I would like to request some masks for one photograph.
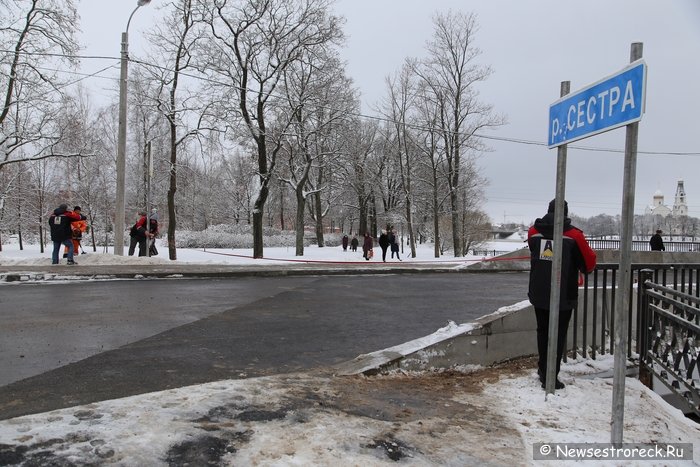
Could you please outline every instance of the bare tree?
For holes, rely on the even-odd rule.
[[[8,52],[0,52],[0,89],[2,101],[0,112],[0,171],[6,164],[52,157],[70,157],[81,153],[59,152],[55,150],[56,145],[61,139],[62,128],[56,126],[60,100],[55,98],[65,84],[51,66],[57,64],[76,64],[75,54],[78,48],[75,38],[78,25],[78,17],[73,0],[4,0],[3,13],[0,17],[0,48]]]
[[[222,0],[200,1],[207,12],[206,19],[215,39],[210,48],[212,61],[207,68],[213,72],[218,80],[226,81],[226,96],[235,100],[237,114],[242,120],[256,153],[258,188],[253,211],[253,255],[257,258],[263,257],[263,214],[277,160],[277,155],[283,144],[281,136],[292,122],[293,114],[271,111],[276,104],[279,109],[278,88],[284,71],[301,56],[304,50],[339,40],[341,36],[338,19],[329,13],[330,0],[246,0],[239,1]],[[272,137],[268,127],[272,127],[272,119],[279,133],[277,138]]]
[[[168,225],[167,234],[169,257],[172,261],[177,259],[175,236],[177,222],[175,197],[177,190],[178,148],[189,138],[199,133],[206,115],[206,104],[202,105],[197,94],[182,95],[180,87],[183,74],[189,69],[194,68],[194,53],[203,36],[202,27],[195,17],[195,0],[172,0],[165,5],[168,11],[166,18],[149,36],[159,58],[160,67],[147,67],[151,72],[151,76],[158,84],[158,88],[153,97],[159,113],[167,120],[169,136],[168,144],[170,156],[169,171],[169,182],[167,195],[168,215]],[[188,125],[186,115],[192,112],[198,113],[195,117],[196,123]]]
[[[413,227],[413,195],[412,190],[414,149],[413,138],[409,129],[411,113],[414,109],[415,88],[410,67],[406,64],[395,78],[386,80],[389,94],[386,104],[386,116],[391,123],[393,147],[397,155],[398,165],[405,210],[405,216],[407,223],[409,243],[412,258],[416,258],[416,245]]]
[[[494,114],[492,106],[480,102],[476,85],[488,78],[491,72],[489,68],[478,64],[477,59],[481,52],[474,43],[477,26],[475,15],[470,14],[450,12],[446,14],[437,14],[434,18],[434,34],[427,47],[430,56],[415,70],[440,99],[440,123],[447,166],[447,182],[449,189],[452,224],[453,248],[455,256],[462,256],[464,252],[460,236],[460,213],[467,212],[460,207],[460,191],[463,187],[461,179],[464,159],[469,157],[470,150],[473,154],[483,149],[483,144],[477,134],[480,130],[501,125],[505,118]]]
[[[377,152],[378,126],[376,122],[358,120],[350,123],[356,130],[345,134],[344,151],[344,162],[339,165],[338,169],[352,192],[357,201],[356,205],[346,200],[346,205],[358,211],[358,233],[362,235],[370,230],[368,223],[371,208],[370,203],[373,185],[377,182],[378,173],[375,162]]]

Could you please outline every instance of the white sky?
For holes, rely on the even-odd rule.
[[[649,67],[646,114],[640,125],[639,151],[700,153],[696,121],[692,113],[700,101],[700,59],[700,2],[689,0],[662,2],[651,0],[594,0],[583,2],[501,0],[497,2],[486,0],[379,0],[337,0],[337,13],[346,17],[347,46],[343,52],[349,74],[363,93],[364,112],[371,114],[371,106],[385,94],[385,78],[397,71],[407,56],[420,57],[432,32],[431,16],[437,10],[459,9],[477,13],[480,27],[476,43],[483,52],[480,60],[494,69],[494,75],[480,86],[482,98],[508,117],[508,124],[491,134],[500,137],[545,142],[547,134],[547,113],[550,104],[559,98],[560,81],[570,80],[573,92],[628,65],[631,42],[644,42],[644,58]],[[522,222],[527,224],[544,213],[555,192],[556,152],[545,147],[493,141],[489,143],[492,150],[481,157],[480,165],[488,181],[486,210],[494,222]],[[572,213],[588,217],[603,212],[614,215],[621,213],[623,166],[623,154],[569,149],[566,195]],[[672,204],[677,181],[684,178],[690,215],[700,217],[700,156],[639,155],[636,178],[635,213],[642,214],[657,188],[664,192],[666,204]],[[120,35],[136,2],[83,0],[80,7],[85,54],[118,56]],[[158,0],[139,10],[132,21],[130,34],[131,50],[136,56],[144,50],[140,33],[156,20]],[[625,129],[620,129],[581,141],[577,145],[623,150]],[[93,79],[107,96],[117,93],[113,81]],[[85,60],[84,69],[94,71],[107,65],[105,61]],[[117,69],[107,73],[117,77]]]

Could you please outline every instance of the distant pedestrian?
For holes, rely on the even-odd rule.
[[[52,264],[59,264],[59,256],[61,245],[65,245],[68,250],[67,257],[67,264],[72,265],[78,264],[74,260],[74,248],[72,240],[71,222],[81,220],[81,215],[69,210],[67,204],[62,204],[55,209],[49,218],[48,222],[50,227],[50,233],[53,244],[52,259]]]
[[[353,235],[353,237],[350,243],[351,247],[351,251],[356,252],[359,245],[359,240],[358,240],[356,235]]]
[[[347,235],[343,235],[342,241],[342,245],[343,251],[347,251],[349,240]]]
[[[537,325],[537,341],[539,357],[538,366],[539,379],[544,389],[547,370],[547,360],[549,317],[551,312],[558,312],[559,316],[558,336],[556,351],[557,356],[555,378],[555,389],[563,389],[565,385],[558,378],[568,328],[573,309],[578,303],[578,286],[579,273],[587,274],[596,267],[596,255],[587,242],[582,231],[572,226],[568,214],[568,205],[564,200],[564,211],[563,240],[561,256],[560,296],[558,310],[550,310],[551,279],[554,250],[554,218],[555,200],[551,200],[546,216],[537,219],[528,232],[528,245],[530,250],[531,262],[528,297],[535,310]]]
[[[650,245],[652,251],[665,251],[665,248],[662,236],[662,230],[658,229],[660,230],[656,230],[656,233],[651,237],[649,241]]]
[[[363,256],[366,260],[370,260],[373,256],[373,240],[368,231],[364,235],[363,245],[362,250],[363,248]]]
[[[391,252],[391,256],[392,260],[394,258],[394,254],[396,254],[396,258],[400,261],[402,261],[399,255],[399,244],[397,240],[396,234],[394,230],[389,231],[389,239]]]
[[[386,231],[382,230],[378,240],[379,246],[381,247],[382,253],[382,261],[386,263],[386,256],[387,250],[390,244],[389,239],[389,238]]]

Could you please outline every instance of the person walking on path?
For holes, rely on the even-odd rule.
[[[353,237],[350,244],[351,246],[351,251],[356,252],[359,244],[359,240],[358,240],[356,235],[353,235]]]
[[[372,258],[373,254],[373,240],[368,231],[364,235],[363,245],[362,250],[363,248],[363,256],[366,260],[370,260]]]
[[[50,233],[53,244],[52,259],[52,264],[59,264],[59,256],[61,245],[65,245],[68,251],[67,256],[67,264],[72,265],[78,264],[74,260],[74,250],[72,238],[71,222],[78,221],[82,218],[79,214],[69,210],[67,204],[62,204],[55,209],[49,218],[48,222],[50,227]]]
[[[656,230],[656,233],[651,237],[649,241],[650,245],[652,251],[665,251],[665,248],[662,236],[661,237],[662,231],[663,230]]]
[[[537,341],[539,357],[538,364],[538,376],[544,389],[547,369],[547,357],[550,305],[551,280],[554,237],[554,218],[555,200],[551,200],[545,217],[538,218],[528,232],[528,245],[530,250],[531,262],[528,297],[535,310],[537,323]],[[557,347],[556,377],[555,388],[562,390],[565,386],[558,378],[569,323],[573,308],[577,306],[578,298],[579,273],[588,274],[596,267],[596,255],[587,242],[582,231],[571,225],[571,221],[568,217],[568,204],[564,200],[564,215],[563,240],[561,256],[561,283],[559,309],[555,311],[559,313],[559,319]]]
[[[390,244],[389,239],[389,238],[386,231],[382,230],[378,240],[379,246],[381,247],[382,253],[382,261],[386,263],[386,256],[387,250]]]
[[[343,235],[342,240],[342,247],[344,252],[347,251],[348,245],[349,240],[347,235]]]
[[[399,244],[397,240],[396,234],[394,230],[389,231],[389,238],[391,253],[391,258],[393,259],[395,253],[398,260],[402,261],[399,255]]]

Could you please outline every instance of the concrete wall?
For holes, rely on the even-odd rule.
[[[361,356],[337,367],[340,374],[373,373],[395,369],[422,370],[433,368],[448,368],[461,365],[487,365],[514,358],[537,354],[536,337],[536,321],[533,308],[526,301],[478,319],[470,325],[466,331],[439,339],[423,346],[424,339],[419,339],[403,347],[388,349]],[[599,285],[596,303],[593,290],[588,291],[588,317],[586,325],[587,345],[592,342],[594,316],[596,321],[595,342],[598,348],[605,339],[605,349],[608,353],[613,321],[612,311],[614,298],[612,285],[605,291]],[[632,264],[677,264],[700,263],[700,253],[632,252]],[[529,250],[525,248],[497,258],[505,261],[490,261],[473,265],[468,268],[497,271],[529,269],[529,259],[519,259],[529,256]],[[583,345],[583,324],[584,294],[582,290],[579,297],[579,312],[576,324],[578,347]],[[619,263],[619,251],[603,250],[597,252],[599,263]],[[566,347],[572,348],[574,320],[572,316]],[[632,338],[636,339],[636,312],[630,318],[633,325]],[[637,293],[632,293],[632,309],[637,310]],[[612,281],[612,276],[608,276],[608,281]],[[591,279],[589,286],[594,286]]]

